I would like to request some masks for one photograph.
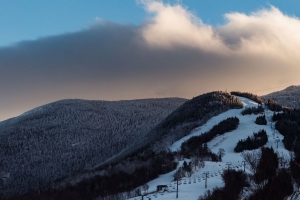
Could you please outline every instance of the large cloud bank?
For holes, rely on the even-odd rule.
[[[96,21],[92,27],[78,32],[44,38],[34,41],[26,41],[19,43],[12,47],[0,48],[0,121],[45,103],[65,98],[101,99],[106,100],[128,99],[171,96],[191,97],[213,90],[230,90],[253,91],[285,85],[299,84],[300,64],[300,21],[297,17],[284,15],[278,8],[272,7],[254,12],[248,15],[241,13],[228,13],[223,16],[227,19],[226,24],[216,27],[203,23],[200,18],[181,5],[171,5],[155,1],[140,1],[145,9],[151,16],[140,26],[118,24],[101,20]],[[272,91],[263,91],[258,94]]]

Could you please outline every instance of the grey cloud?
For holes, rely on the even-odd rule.
[[[213,90],[233,90],[252,91],[265,88],[275,87],[279,84],[297,84],[299,68],[294,67],[295,60],[285,60],[278,57],[276,52],[257,53],[255,41],[253,45],[244,46],[245,41],[252,44],[251,38],[254,34],[250,26],[244,33],[242,28],[236,32],[232,30],[240,24],[235,23],[231,26],[226,26],[214,28],[207,26],[196,28],[189,24],[188,18],[183,22],[191,29],[176,35],[177,28],[163,35],[157,35],[146,34],[151,40],[146,40],[143,34],[148,30],[149,23],[161,33],[160,29],[166,28],[160,25],[155,26],[153,20],[140,26],[115,24],[111,22],[103,22],[96,24],[88,29],[73,33],[43,38],[33,41],[25,41],[11,47],[0,48],[0,121],[19,114],[37,106],[57,100],[67,98],[114,100],[171,96],[176,96],[189,98]],[[159,42],[155,41],[157,36],[163,44],[168,46],[159,46]],[[197,39],[198,35],[204,33],[206,34],[204,38]],[[164,12],[164,6],[159,6],[160,12]],[[253,26],[257,31],[261,31],[259,26]],[[185,18],[189,14],[185,14],[178,19]],[[148,41],[154,41],[156,45],[151,45]],[[172,9],[168,6],[168,12]],[[215,34],[211,38],[209,34]],[[196,44],[200,44],[200,49]]]

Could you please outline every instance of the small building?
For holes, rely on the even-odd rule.
[[[163,191],[167,191],[168,190],[168,186],[166,185],[157,185],[157,189],[156,192]]]

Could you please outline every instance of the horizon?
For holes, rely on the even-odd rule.
[[[59,101],[64,100],[68,100],[66,99],[59,99],[54,101],[45,103],[46,104],[39,105],[35,107],[31,108],[27,110],[22,113],[16,115],[6,119],[1,120],[0,118],[0,123],[14,118],[22,115],[36,108],[38,108],[45,105]],[[74,98],[71,100],[81,100],[86,101],[84,100],[91,101],[128,101],[133,100],[150,99],[157,99],[154,97],[152,98],[150,97],[146,98],[134,99],[120,99],[110,100],[92,99],[82,99]],[[194,97],[202,95],[209,92],[206,92],[192,97],[191,98],[177,97],[176,96],[172,97],[158,97],[161,98],[180,98],[188,100],[192,99]],[[270,93],[260,95],[258,96],[262,96],[270,94],[274,92],[280,91],[282,90],[276,90]],[[266,89],[262,89],[262,91],[264,91],[272,89],[272,90],[276,88],[268,88]],[[225,90],[224,90],[215,90],[210,92],[218,91],[229,92]],[[300,85],[290,85],[292,86],[285,87],[283,90],[289,87],[294,86],[300,86]],[[280,87],[275,87],[278,88],[283,88],[282,86]],[[230,92],[234,92],[235,91],[228,91]],[[238,91],[241,92],[245,92],[243,91]],[[256,93],[251,93],[253,94],[255,94]],[[252,92],[248,92],[250,93]],[[256,95],[258,95],[257,93]]]

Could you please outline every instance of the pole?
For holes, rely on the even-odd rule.
[[[244,173],[245,171],[246,161],[242,161],[244,165]]]
[[[207,177],[209,173],[210,172],[205,172],[205,188],[207,188]]]
[[[178,177],[177,180],[177,185],[176,198],[178,198]]]
[[[276,138],[277,148],[278,150],[278,142],[281,140],[277,139]]]

